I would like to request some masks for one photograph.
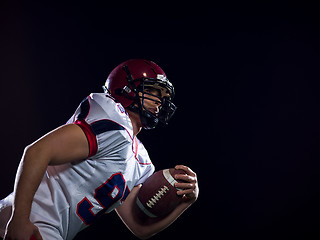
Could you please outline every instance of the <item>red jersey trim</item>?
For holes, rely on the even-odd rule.
[[[88,141],[89,147],[89,153],[88,157],[94,156],[97,152],[98,148],[96,137],[91,128],[90,125],[83,120],[77,120],[73,123],[76,124],[82,129],[86,136]]]

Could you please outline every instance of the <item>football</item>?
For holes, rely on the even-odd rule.
[[[161,170],[156,172],[147,179],[143,184],[138,194],[136,201],[137,205],[142,212],[149,217],[154,218],[159,217],[163,217],[169,214],[176,206],[180,204],[182,197],[176,194],[179,189],[173,186],[177,182],[184,182],[179,180],[174,179],[175,174],[187,174],[182,170],[177,170],[173,168]]]

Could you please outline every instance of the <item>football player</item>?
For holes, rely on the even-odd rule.
[[[19,240],[32,238],[49,240],[66,239],[73,239],[77,233],[94,222],[103,214],[108,213],[114,209],[125,224],[137,237],[147,238],[166,228],[170,224],[198,198],[198,188],[196,174],[188,167],[180,165],[175,168],[184,170],[187,174],[180,174],[175,177],[185,181],[176,185],[181,190],[176,193],[183,196],[184,201],[171,213],[163,219],[145,224],[137,222],[132,209],[136,204],[135,200],[142,183],[154,172],[154,167],[143,144],[136,137],[142,128],[147,129],[155,128],[158,122],[168,123],[176,108],[172,101],[174,94],[174,88],[161,68],[153,62],[139,59],[133,59],[125,62],[116,67],[109,75],[104,86],[105,93],[93,93],[83,100],[73,115],[66,124],[45,135],[25,148],[15,179],[14,192],[0,202],[0,234],[5,240],[14,239]]]

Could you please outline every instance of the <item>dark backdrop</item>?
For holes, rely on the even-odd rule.
[[[224,4],[193,2],[123,2],[116,4],[109,1],[58,2],[0,1],[0,29],[1,155],[2,169],[0,195],[1,199],[12,191],[16,169],[25,146],[68,120],[82,99],[91,92],[100,92],[108,73],[121,62],[131,58],[143,58],[153,60],[163,68],[176,88],[175,102],[178,109],[170,124],[151,131],[144,131],[139,136],[146,147],[157,169],[172,167],[176,164],[186,164],[198,173],[200,192],[199,200],[175,223],[154,239],[163,239],[177,233],[186,240],[198,234],[216,239],[231,239],[242,237],[257,239],[284,239],[297,236],[303,239],[319,236],[319,143],[320,139],[319,114],[319,20],[317,6],[306,3],[259,1],[260,3],[229,2]],[[134,238],[116,216],[112,213],[102,218],[100,222],[79,234],[77,239],[98,239],[116,237],[124,239]]]

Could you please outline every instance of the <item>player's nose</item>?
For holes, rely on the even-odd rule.
[[[157,101],[155,103],[155,109],[156,111],[154,112],[158,113],[161,105],[161,102]]]

